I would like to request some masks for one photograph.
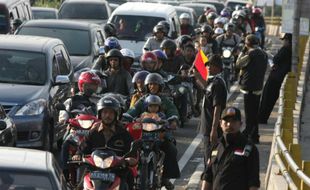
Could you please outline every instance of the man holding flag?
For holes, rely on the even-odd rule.
[[[225,82],[222,78],[221,74],[222,70],[222,61],[220,55],[215,55],[211,56],[209,60],[208,59],[201,50],[197,54],[194,63],[195,68],[193,70],[194,75],[197,83],[200,85],[204,92],[204,96],[202,104],[202,110],[200,122],[199,126],[200,132],[204,135],[205,155],[206,156],[212,144],[216,143],[218,139],[222,134],[222,132],[219,125],[221,113],[225,109],[226,105],[227,92]]]

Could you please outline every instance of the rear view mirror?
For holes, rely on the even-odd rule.
[[[2,120],[0,120],[0,130],[3,130],[7,128],[6,122]]]
[[[66,84],[70,83],[70,80],[68,76],[66,75],[57,75],[55,81],[55,85],[59,85]]]

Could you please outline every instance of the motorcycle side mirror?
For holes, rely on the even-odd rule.
[[[66,110],[66,108],[64,104],[62,103],[57,103],[55,106],[56,109],[59,110]]]

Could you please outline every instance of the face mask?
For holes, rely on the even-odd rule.
[[[228,144],[234,144],[235,143],[237,139],[238,133],[223,133],[223,135],[225,139]]]

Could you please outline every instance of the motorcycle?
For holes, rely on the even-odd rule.
[[[257,26],[256,28],[255,26],[255,36],[259,39],[260,45],[262,42],[262,40],[263,34],[265,30],[265,29],[266,28],[262,27]]]
[[[81,161],[69,161],[68,164],[71,165],[77,165],[84,168],[83,181],[83,190],[125,190],[129,189],[125,179],[126,173],[130,166],[134,165],[136,161],[134,159],[123,157],[118,156],[116,152],[121,151],[116,149],[105,147],[103,148],[97,148],[89,155],[84,156]]]
[[[226,87],[229,92],[229,90],[231,85],[234,80],[234,73],[235,69],[234,62],[233,48],[231,47],[222,47],[222,53],[223,71],[223,78],[226,84]]]

